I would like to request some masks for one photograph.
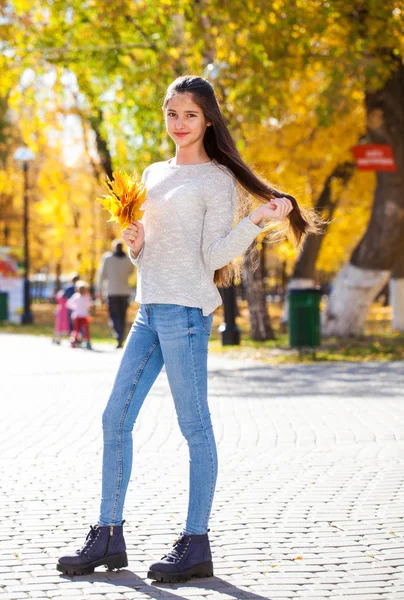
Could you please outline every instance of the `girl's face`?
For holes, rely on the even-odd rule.
[[[206,129],[211,123],[206,120],[202,110],[194,101],[190,93],[184,92],[176,94],[173,98],[168,101],[164,111],[166,127],[168,133],[178,147],[184,148],[189,146],[203,144],[203,139]]]

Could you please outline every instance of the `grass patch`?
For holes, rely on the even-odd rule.
[[[331,338],[323,340],[321,346],[313,351],[300,352],[289,347],[288,334],[281,331],[280,318],[283,307],[279,304],[270,304],[269,309],[272,324],[276,332],[277,339],[258,343],[249,337],[249,316],[247,304],[242,301],[239,306],[240,315],[236,321],[241,331],[241,346],[222,346],[218,328],[223,320],[222,307],[214,313],[213,328],[209,348],[210,352],[231,358],[262,361],[273,364],[325,362],[341,361],[350,362],[387,361],[404,360],[404,334],[392,332],[390,308],[374,304],[370,311],[364,337],[347,339]],[[53,337],[54,323],[54,305],[47,303],[43,304],[33,304],[34,324],[24,325],[0,323],[0,332]],[[91,318],[91,336],[93,342],[104,343],[114,341],[109,326],[106,306],[96,306]],[[138,308],[137,304],[132,304],[128,312],[128,323],[134,320]]]
[[[55,305],[48,303],[33,303],[32,310],[35,322],[31,325],[26,325],[0,322],[0,333],[9,333],[44,336],[49,337],[54,337],[54,317]],[[108,316],[106,306],[96,306],[91,316],[90,331],[92,341],[101,342],[114,342],[108,323]],[[129,313],[129,318],[133,320],[138,309],[131,307]]]
[[[367,338],[351,340],[342,340],[335,338],[330,338],[318,348],[301,350],[292,349],[286,344],[282,344],[280,340],[276,342],[257,343],[248,338],[244,338],[239,346],[232,346],[222,347],[219,340],[211,340],[210,351],[215,352],[227,357],[251,360],[258,360],[273,364],[283,364],[325,362],[360,362],[404,360],[404,336],[391,334],[382,339],[372,340]]]

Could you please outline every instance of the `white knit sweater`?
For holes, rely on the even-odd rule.
[[[243,253],[262,229],[246,217],[232,230],[236,199],[236,187],[233,175],[214,161],[195,165],[172,165],[168,161],[151,164],[144,172],[142,177],[147,190],[147,200],[143,205],[144,213],[142,221],[145,231],[145,243],[136,259],[129,253],[131,260],[138,268],[138,280],[136,301],[143,304],[175,304],[201,308],[205,317],[222,303],[220,295],[213,281],[214,271],[226,265],[232,260]]]

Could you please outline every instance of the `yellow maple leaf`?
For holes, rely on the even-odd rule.
[[[126,229],[132,221],[136,221],[142,218],[144,211],[140,210],[142,205],[146,199],[146,189],[144,185],[138,178],[136,174],[129,175],[124,171],[119,169],[112,172],[112,179],[108,178],[103,182],[109,193],[101,198],[97,198],[103,206],[111,215],[109,221],[113,221],[118,223],[122,229]]]

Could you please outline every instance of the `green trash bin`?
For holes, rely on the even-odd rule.
[[[0,292],[0,322],[3,321],[7,321],[8,319],[8,293],[6,292]]]
[[[320,319],[320,309],[321,291],[318,287],[308,289],[293,289],[289,290],[288,298],[289,304],[289,343],[291,347],[299,348],[304,347],[315,347],[320,345],[321,334]]]

